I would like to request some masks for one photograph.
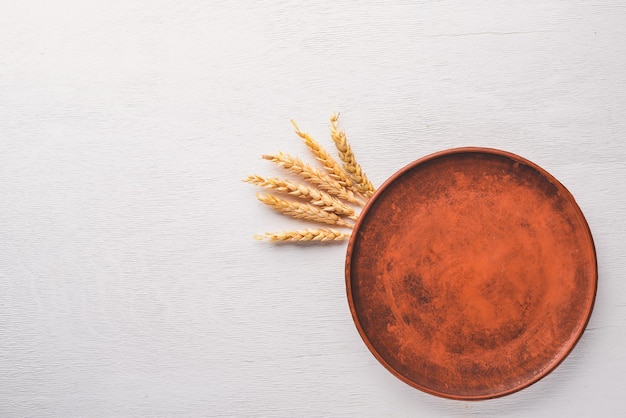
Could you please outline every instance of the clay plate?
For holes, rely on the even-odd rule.
[[[456,399],[485,399],[509,394],[536,382],[555,368],[570,352],[583,332],[592,311],[597,285],[596,257],[591,234],[585,219],[571,194],[552,176],[536,165],[518,156],[498,150],[478,148],[463,148],[440,152],[414,162],[397,173],[379,189],[362,212],[348,246],[346,269],[347,294],[354,321],[368,348],[387,369],[406,383],[431,394]]]

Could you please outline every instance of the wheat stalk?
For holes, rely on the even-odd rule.
[[[250,175],[243,181],[262,187],[275,190],[295,196],[300,198],[309,199],[310,203],[321,208],[325,211],[335,213],[339,215],[343,215],[355,220],[357,219],[354,209],[323,191],[307,185],[297,184],[290,181],[276,178],[266,178],[256,175]]]
[[[317,186],[328,193],[337,197],[340,199],[363,206],[364,202],[356,197],[353,191],[347,189],[336,180],[332,178],[327,174],[304,163],[301,159],[279,152],[278,154],[272,155],[262,155],[264,159],[274,162],[300,176],[310,183]]]
[[[302,138],[304,142],[314,156],[322,165],[329,175],[347,189],[351,189],[356,192],[359,190],[354,190],[353,185],[353,181],[348,177],[346,173],[341,167],[321,145],[307,133],[300,131],[300,130],[294,120],[290,120],[295,129],[295,133]]]
[[[270,233],[268,232],[263,235],[256,235],[253,237],[259,240],[267,239],[271,241],[295,242],[318,241],[322,242],[331,241],[340,241],[349,238],[350,234],[343,233],[334,229],[308,229],[301,231],[288,231],[280,233]]]
[[[297,135],[301,137],[313,155],[323,168],[319,170],[304,162],[299,158],[280,152],[275,155],[263,155],[264,159],[271,161],[301,177],[307,184],[276,178],[266,178],[255,175],[249,176],[243,181],[303,199],[308,199],[309,203],[283,199],[272,194],[256,194],[259,200],[282,214],[301,219],[354,229],[354,224],[347,219],[358,220],[355,211],[347,202],[364,206],[366,201],[373,195],[375,189],[357,162],[351,149],[347,142],[345,133],[336,126],[340,114],[333,114],[331,118],[331,137],[339,153],[340,161],[333,159],[323,147],[307,133],[301,131],[293,120],[291,121]],[[267,239],[274,242],[340,241],[347,238],[351,235],[330,228],[324,229],[319,228],[271,233],[253,236],[260,240]]]
[[[343,167],[355,184],[355,186],[360,193],[367,197],[371,197],[375,191],[373,184],[368,180],[360,165],[356,161],[355,157],[350,147],[347,142],[345,132],[337,128],[337,122],[340,114],[336,113],[330,117],[331,127],[331,137],[339,153],[339,156],[343,163]]]
[[[257,194],[257,198],[264,203],[287,216],[291,216],[295,218],[307,220],[350,228],[353,228],[353,225],[349,223],[344,219],[340,217],[335,213],[326,211],[316,206],[309,204],[286,200],[275,196],[271,194]]]

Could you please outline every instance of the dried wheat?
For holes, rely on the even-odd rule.
[[[309,199],[312,204],[319,207],[328,212],[333,212],[339,215],[343,215],[355,220],[357,219],[354,209],[336,198],[323,191],[308,185],[299,184],[286,180],[275,178],[266,178],[256,175],[252,175],[247,177],[244,181],[252,184],[286,193],[300,198]]]
[[[350,147],[347,142],[346,136],[343,130],[338,129],[337,124],[339,114],[337,113],[332,115],[330,119],[331,125],[331,136],[339,153],[340,158],[343,163],[343,167],[350,177],[354,182],[356,187],[360,193],[367,197],[371,197],[375,191],[373,184],[368,180],[360,165],[356,161],[355,157]]]
[[[295,218],[307,220],[351,228],[354,227],[343,218],[339,217],[337,214],[323,210],[316,206],[309,204],[286,200],[275,196],[271,194],[257,194],[257,198],[262,202],[284,214]]]
[[[291,120],[291,122],[295,129],[296,134],[303,139],[304,142],[318,161],[320,162],[329,175],[347,189],[353,189],[353,182],[346,173],[330,154],[314,139],[307,133],[300,131],[295,121]]]
[[[253,237],[260,240],[267,239],[273,242],[277,241],[282,242],[297,242],[318,241],[322,242],[331,241],[340,241],[349,238],[350,234],[343,233],[334,229],[307,229],[302,231],[288,231],[280,233],[266,233],[263,235],[256,235]]]
[[[337,197],[340,199],[363,206],[364,202],[355,196],[354,192],[342,186],[339,182],[332,178],[327,174],[310,166],[298,158],[280,152],[275,155],[262,155],[264,159],[274,162],[300,176],[310,183],[317,186],[328,193]]]

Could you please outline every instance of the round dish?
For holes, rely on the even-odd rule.
[[[511,153],[486,148],[461,148],[440,152],[421,159],[400,170],[379,189],[363,210],[348,245],[346,264],[347,296],[354,321],[363,340],[374,355],[389,371],[408,384],[431,394],[454,399],[476,400],[502,396],[529,386],[553,370],[571,351],[582,334],[592,312],[597,286],[596,254],[588,225],[573,197],[555,178],[535,164]]]

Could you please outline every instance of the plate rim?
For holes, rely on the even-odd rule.
[[[598,285],[598,266],[597,253],[591,230],[584,214],[571,192],[557,179],[543,168],[529,160],[511,152],[495,148],[470,146],[445,149],[424,156],[406,165],[389,177],[375,192],[363,208],[355,224],[349,240],[346,252],[345,275],[346,292],[352,318],[360,336],[368,349],[383,366],[396,377],[410,386],[429,394],[448,399],[473,401],[497,398],[517,392],[534,384],[555,370],[570,354],[577,345],[586,329],[592,315],[596,301]],[[579,324],[575,334],[569,341],[569,346],[556,355],[556,361],[550,363],[541,371],[531,378],[511,388],[482,395],[460,395],[441,392],[418,384],[404,376],[385,361],[383,357],[377,352],[361,325],[352,295],[351,271],[352,253],[361,225],[367,217],[369,210],[388,186],[416,167],[432,160],[451,155],[464,153],[487,154],[508,158],[518,163],[532,167],[564,193],[568,201],[573,205],[582,222],[591,247],[593,259],[593,290],[590,304],[583,320]]]

